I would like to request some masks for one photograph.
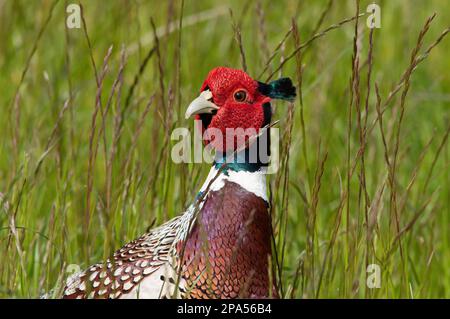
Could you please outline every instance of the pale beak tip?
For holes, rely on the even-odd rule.
[[[212,96],[211,92],[208,90],[201,93],[200,96],[193,100],[189,106],[188,107],[185,114],[185,119],[189,119],[192,116],[198,114],[206,113],[210,113],[214,110],[218,110],[220,108],[210,101],[209,100]]]

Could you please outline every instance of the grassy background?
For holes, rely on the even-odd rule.
[[[67,276],[70,263],[83,267],[107,257],[111,252],[144,232],[149,225],[158,224],[181,213],[195,195],[210,167],[206,164],[174,164],[170,158],[170,133],[174,127],[193,127],[183,116],[186,105],[195,97],[208,70],[219,65],[242,67],[241,43],[249,74],[264,81],[297,46],[331,25],[356,15],[355,1],[185,1],[180,33],[181,1],[82,1],[86,28],[65,29],[65,1],[61,0],[53,7],[53,1],[0,1],[0,190],[9,204],[0,213],[0,297],[36,297]],[[387,104],[387,97],[401,80],[427,18],[436,13],[418,53],[420,57],[448,26],[450,6],[447,1],[395,1],[378,1],[381,7],[381,28],[373,31],[373,64],[368,63],[370,29],[365,26],[366,16],[360,18],[358,37],[354,48],[355,21],[350,21],[314,40],[286,62],[279,73],[301,82],[303,101],[290,106],[277,101],[275,118],[282,133],[281,170],[269,178],[272,192],[273,221],[277,253],[273,260],[283,297],[396,298],[450,297],[450,193],[449,159],[450,43],[445,37],[425,58]],[[368,290],[366,265],[376,263],[381,268],[381,288]],[[386,107],[380,130],[375,84],[379,85],[380,107]],[[291,28],[294,20],[299,30],[290,32],[277,51],[277,46]],[[371,69],[370,90],[366,113],[367,78]],[[369,1],[361,1],[359,11],[364,13]],[[155,38],[150,17],[154,21],[158,42]],[[110,57],[103,63],[111,45]],[[233,24],[228,8],[233,9]]]

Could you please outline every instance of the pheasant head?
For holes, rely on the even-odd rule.
[[[283,78],[266,84],[255,80],[242,70],[223,67],[217,67],[210,71],[201,87],[200,94],[189,106],[186,112],[186,119],[192,116],[201,121],[201,128],[205,144],[209,144],[218,151],[224,153],[238,149],[253,135],[259,134],[260,129],[270,123],[272,114],[270,102],[272,98],[292,100],[296,97],[295,88],[289,78]]]

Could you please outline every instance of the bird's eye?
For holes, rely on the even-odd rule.
[[[246,91],[242,90],[239,90],[234,93],[234,97],[235,101],[240,102],[244,102],[246,100],[247,96],[247,95]]]

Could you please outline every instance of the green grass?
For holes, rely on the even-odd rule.
[[[209,169],[207,164],[174,164],[170,157],[170,132],[175,127],[192,127],[192,123],[183,119],[184,110],[197,93],[208,71],[218,65],[241,67],[243,61],[236,28],[240,29],[242,47],[249,74],[257,78],[264,69],[270,56],[295,21],[298,27],[298,36],[292,31],[259,80],[265,80],[299,43],[305,43],[315,33],[356,14],[355,1],[230,1],[184,1],[182,32],[167,32],[169,23],[179,26],[181,1],[169,1],[163,5],[155,1],[82,1],[87,29],[65,29],[65,0],[57,3],[46,25],[53,1],[5,1],[0,3],[0,190],[10,205],[0,213],[0,298],[34,298],[68,275],[67,266],[74,263],[83,267],[101,260],[123,244],[143,233],[153,223],[159,224],[183,211],[194,197]],[[414,70],[407,85],[402,85],[382,115],[382,132],[378,123],[375,82],[379,88],[381,107],[410,64],[410,58],[427,18],[436,13],[418,53],[422,55],[448,26],[450,6],[446,1],[397,1],[381,1],[381,28],[373,31],[373,56],[367,114],[366,105],[370,30],[365,25],[366,16],[359,19],[359,72],[353,68],[355,21],[350,21],[316,39],[284,64],[280,74],[301,82],[303,104],[298,99],[293,106],[277,101],[275,118],[282,133],[281,170],[269,178],[273,197],[272,208],[277,255],[273,262],[282,285],[282,296],[289,298],[450,298],[450,182],[449,167],[450,43],[445,37]],[[366,266],[373,263],[381,266],[381,289],[369,289],[366,285]],[[130,90],[147,54],[154,45],[151,17],[159,35],[157,50],[152,54],[131,94]],[[92,60],[98,77],[102,77],[103,61],[111,45],[111,54],[106,62],[108,67],[98,91]],[[197,20],[205,10],[214,10],[214,18]],[[359,11],[364,12],[370,1],[361,1]],[[147,102],[153,94],[155,99],[147,110]],[[227,7],[233,10],[234,27]],[[356,156],[363,145],[364,156]],[[363,134],[366,121],[369,130]]]

